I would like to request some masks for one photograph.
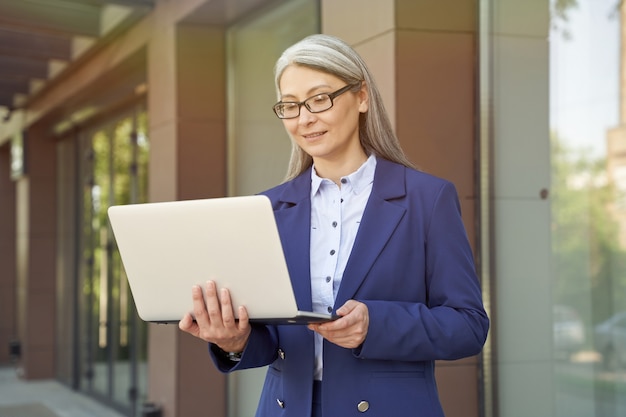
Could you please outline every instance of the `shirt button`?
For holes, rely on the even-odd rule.
[[[332,227],[337,227],[338,224],[337,221],[333,221],[332,223]]]
[[[332,313],[333,309],[331,306],[328,306],[327,309],[328,313]]]
[[[327,276],[325,280],[326,280],[327,283],[331,281],[331,277],[329,276]]]
[[[369,403],[366,401],[362,401],[358,403],[357,407],[358,411],[362,413],[366,412],[369,408]]]
[[[330,255],[334,255],[336,252],[334,249],[330,251]]]
[[[341,182],[342,184],[346,184],[348,182],[347,179],[343,178],[342,177]]]

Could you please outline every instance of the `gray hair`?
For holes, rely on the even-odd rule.
[[[292,65],[302,66],[333,75],[349,84],[362,85],[364,82],[369,98],[368,111],[360,115],[359,134],[361,145],[367,154],[371,154],[410,167],[414,167],[405,155],[393,130],[378,89],[365,63],[356,51],[341,39],[329,35],[318,34],[307,37],[286,49],[277,61],[274,70],[277,95],[280,101],[280,92],[279,83],[282,75],[286,68]],[[301,149],[293,140],[291,156],[286,177],[286,181],[294,178],[309,168],[312,164],[312,158]]]

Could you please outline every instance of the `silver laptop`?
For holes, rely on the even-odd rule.
[[[299,311],[295,299],[270,201],[267,196],[250,196],[112,206],[107,211],[139,316],[143,321],[163,323],[177,323],[187,312],[192,313],[191,287],[196,284],[203,287],[207,280],[214,280],[218,287],[227,287],[230,291],[235,312],[240,304],[245,306],[252,322],[279,324],[301,324],[331,320],[331,315]]]

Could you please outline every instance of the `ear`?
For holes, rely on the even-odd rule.
[[[359,112],[361,113],[365,113],[368,111],[369,107],[369,95],[366,83],[364,80],[361,84],[361,88],[358,94],[360,102],[359,103]]]

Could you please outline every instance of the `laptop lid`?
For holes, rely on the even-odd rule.
[[[177,323],[187,312],[192,313],[191,287],[197,284],[203,288],[207,280],[214,280],[218,287],[229,288],[234,308],[240,305],[246,306],[251,321],[278,324],[289,324],[325,321],[331,319],[330,315],[298,311],[270,201],[265,195],[248,196],[113,206],[108,209],[108,215],[139,316],[144,322]]]

